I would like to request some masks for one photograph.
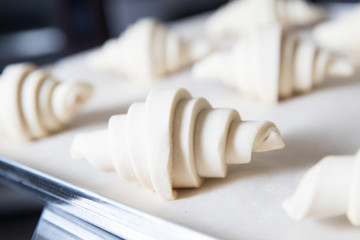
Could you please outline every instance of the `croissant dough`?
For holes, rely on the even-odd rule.
[[[346,12],[337,19],[319,24],[313,30],[313,36],[317,43],[322,47],[335,51],[346,54],[350,56],[360,65],[360,30],[358,24],[360,21],[360,4],[358,4],[356,8],[348,12]]]
[[[313,24],[325,18],[325,13],[323,9],[303,0],[238,0],[236,1],[232,1],[215,12],[208,20],[206,24],[206,29],[209,35],[215,37],[237,37],[248,34],[264,27],[277,23],[281,23],[286,29],[299,26],[305,26]]]
[[[211,50],[211,46],[203,42],[192,43],[184,40],[176,33],[170,30],[164,25],[154,19],[148,18],[141,19],[131,26],[117,39],[111,39],[106,42],[100,50],[90,55],[88,59],[89,65],[98,70],[109,70],[124,76],[130,79],[140,81],[147,81],[173,73],[191,64],[208,54]]]
[[[291,218],[298,220],[313,217],[324,217],[338,215],[346,213],[347,217],[354,226],[360,226],[360,151],[354,156],[328,156],[324,158],[318,163],[306,172],[293,196],[284,202],[283,207]]]
[[[291,96],[295,93],[304,93],[309,91],[316,85],[320,84],[328,77],[347,77],[352,76],[354,72],[354,68],[351,62],[347,59],[336,56],[318,48],[311,41],[299,37],[293,34],[285,34],[282,26],[278,24],[273,25],[249,36],[238,42],[234,48],[230,51],[215,52],[203,60],[197,63],[193,66],[192,73],[195,79],[204,80],[220,80],[226,84],[234,87],[240,92],[254,100],[270,104],[277,103],[279,99],[287,98]]]
[[[176,199],[176,193],[171,189],[182,187],[199,187],[204,177],[225,177],[227,172],[227,164],[250,163],[252,151],[259,152],[282,148],[284,145],[281,139],[279,131],[272,122],[242,122],[239,115],[235,110],[227,109],[213,109],[204,98],[192,98],[189,92],[184,89],[176,90],[154,90],[150,92],[145,103],[135,103],[131,105],[127,114],[114,116],[110,118],[108,130],[91,133],[76,135],[72,147],[71,154],[74,159],[86,159],[94,166],[106,171],[116,170],[118,174],[128,180],[138,180],[143,187],[153,190],[161,197],[166,200]]]
[[[235,110],[227,109],[213,109],[204,98],[192,98],[189,92],[184,89],[176,90],[154,90],[149,93],[145,103],[135,103],[130,106],[127,114],[117,115],[110,118],[108,129],[96,132],[77,135],[72,144],[71,154],[73,159],[86,159],[94,166],[106,171],[115,171],[127,180],[138,180],[143,187],[153,190],[161,197],[166,200],[176,199],[176,193],[172,188],[199,187],[205,177],[225,177],[227,173],[227,164],[249,163],[251,159],[251,151],[260,152],[278,149],[284,146],[279,131],[272,122],[253,122],[241,121],[239,114]]]
[[[45,70],[37,69],[35,65],[26,63],[7,65],[0,78],[0,133],[8,139],[16,142],[42,138],[52,132],[59,130],[63,124],[67,123],[84,103],[91,97],[93,91],[91,86],[85,83],[75,82],[59,82],[51,77]]]

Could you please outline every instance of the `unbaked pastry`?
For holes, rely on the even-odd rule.
[[[235,38],[252,32],[275,23],[282,23],[286,29],[298,26],[305,26],[313,24],[321,20],[325,17],[325,13],[323,9],[303,0],[239,0],[235,1],[232,1],[215,12],[208,20],[206,24],[206,29],[209,35],[215,37],[231,37]]]
[[[337,19],[323,23],[319,24],[314,28],[313,33],[314,38],[319,45],[325,48],[342,53],[346,54],[350,56],[360,65],[360,30],[359,26],[360,18],[360,3],[356,8],[348,12],[346,12]]]
[[[131,104],[127,114],[111,116],[107,130],[77,135],[72,144],[71,154],[73,159],[86,159],[94,166],[105,171],[115,171],[124,178],[128,180],[138,180],[143,187],[153,190],[161,197],[166,200],[176,199],[176,193],[172,188],[199,187],[204,178],[225,177],[227,173],[227,164],[250,163],[252,151],[261,152],[282,148],[284,144],[275,125],[270,122],[254,122],[242,121],[237,111],[230,109],[213,109],[204,98],[193,98],[187,90],[183,89],[176,90],[154,90],[150,92],[145,102]]]
[[[284,202],[283,207],[291,218],[298,220],[313,217],[325,217],[346,214],[351,223],[355,226],[360,226],[360,151],[354,156],[327,156],[306,172],[293,196]]]
[[[117,39],[111,39],[106,42],[100,50],[90,55],[88,59],[89,65],[99,70],[109,70],[136,81],[145,82],[173,73],[189,65],[203,57],[211,51],[211,47],[204,42],[192,43],[184,40],[176,33],[169,30],[164,24],[150,18],[141,19],[131,26]]]
[[[0,77],[0,131],[1,135],[12,141],[16,142],[36,139],[44,137],[50,133],[58,130],[64,124],[71,120],[74,114],[91,96],[93,90],[91,86],[85,83],[65,81],[66,82],[60,82],[52,78],[50,74],[44,70],[38,69],[35,65],[27,63],[7,65]]]
[[[309,40],[300,37],[294,34],[285,34],[282,25],[275,24],[270,27],[266,28],[239,41],[233,49],[229,51],[216,52],[199,62],[193,66],[192,73],[195,79],[204,80],[220,80],[226,84],[234,87],[240,92],[254,100],[269,104],[277,103],[279,99],[287,98],[291,96],[295,93],[304,93],[309,91],[316,85],[320,84],[328,77],[347,77],[352,76],[354,72],[354,68],[351,62],[346,58],[336,56],[318,48]]]

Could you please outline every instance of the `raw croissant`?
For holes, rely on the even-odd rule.
[[[347,59],[338,57],[318,48],[310,41],[291,34],[285,34],[281,25],[276,24],[272,26],[262,30],[239,41],[232,51],[216,52],[193,66],[193,77],[200,80],[219,80],[238,89],[242,93],[257,101],[270,104],[277,103],[279,99],[287,98],[291,96],[295,93],[304,93],[310,91],[314,86],[321,83],[328,77],[350,77],[354,72],[354,67]]]
[[[330,156],[326,157],[309,170],[305,174],[293,196],[284,202],[283,206],[289,216],[297,220],[313,217],[322,217],[333,216],[342,214],[346,214],[351,223],[355,226],[360,226],[360,151],[354,156]]]
[[[294,27],[311,25],[321,20],[325,17],[325,13],[323,9],[319,7],[302,0],[243,0],[239,1],[232,1],[214,13],[209,19],[206,24],[206,29],[210,36],[217,37],[234,37],[236,38],[242,35],[245,35],[261,28],[277,23],[281,23],[287,29]]]
[[[314,38],[318,44],[322,47],[335,51],[346,54],[350,56],[360,65],[360,29],[358,25],[360,21],[360,4],[356,8],[349,12],[344,13],[342,16],[335,20],[319,24],[314,28],[313,33]]]
[[[174,32],[170,31],[166,26],[155,20],[150,18],[140,20],[130,27],[117,39],[109,39],[100,50],[90,55],[88,61],[90,65],[96,69],[103,70],[110,70],[133,80],[142,81],[147,81],[170,74],[184,68],[208,54],[211,50],[211,47],[203,42],[195,43],[187,42]]]
[[[260,152],[278,149],[284,146],[279,131],[272,122],[253,122],[241,121],[239,114],[235,110],[227,109],[213,109],[204,98],[192,98],[189,92],[184,89],[176,90],[154,90],[150,92],[145,103],[133,103],[126,114],[113,116],[109,122],[108,130],[85,134],[81,134],[75,137],[72,147],[72,158],[77,159],[86,159],[94,166],[105,171],[115,171],[127,180],[138,180],[143,187],[153,190],[161,197],[166,200],[176,199],[176,193],[172,188],[199,187],[204,178],[217,177],[225,177],[227,173],[227,164],[250,163],[252,151]]]
[[[54,79],[45,71],[37,68],[31,64],[22,63],[10,65],[5,68],[0,78],[0,133],[10,140],[17,142],[36,139],[44,137],[50,133],[58,130],[64,124],[71,120],[74,114],[91,96],[93,91],[91,86],[85,83],[75,82],[59,82]]]

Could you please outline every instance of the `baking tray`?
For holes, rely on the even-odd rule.
[[[193,233],[198,238],[210,236],[223,239],[355,239],[360,238],[360,232],[348,222],[345,216],[296,222],[289,218],[281,207],[282,201],[291,196],[305,171],[323,157],[332,154],[354,154],[360,146],[360,129],[358,124],[360,117],[360,89],[359,74],[352,79],[340,81],[329,81],[309,94],[294,97],[273,107],[267,107],[246,101],[235,91],[219,83],[196,82],[191,77],[189,70],[175,74],[165,81],[160,81],[150,86],[138,86],[110,74],[91,71],[84,63],[89,51],[65,58],[51,66],[52,73],[60,79],[83,79],[93,84],[95,88],[95,94],[88,104],[64,130],[45,139],[21,146],[12,146],[4,142],[0,142],[0,155],[7,157],[2,159],[3,168],[13,169],[16,185],[22,180],[16,177],[16,168],[25,169],[29,176],[46,176],[50,184],[35,185],[41,197],[45,187],[57,190],[62,199],[50,195],[50,213],[67,211],[65,215],[70,218],[89,217],[79,229],[86,228],[88,222],[92,226],[104,226],[106,232],[118,227],[120,232],[124,229],[121,214],[136,213],[128,227],[139,224],[152,226],[150,222],[155,221],[156,237],[175,238],[190,238]],[[70,147],[74,136],[78,133],[107,128],[107,119],[114,114],[126,113],[130,103],[145,100],[148,91],[152,88],[176,88],[185,87],[196,97],[206,97],[214,107],[234,108],[239,111],[244,120],[269,120],[274,122],[282,133],[286,146],[283,150],[264,153],[255,153],[250,164],[229,167],[229,173],[226,179],[207,179],[201,188],[179,190],[179,200],[165,202],[152,192],[142,189],[138,183],[124,181],[114,173],[105,173],[93,168],[84,161],[75,161],[70,159]],[[204,37],[202,27],[204,16],[180,22],[172,26],[187,37],[199,39]],[[167,231],[169,225],[179,230]],[[74,196],[74,200],[68,200],[65,196]],[[9,182],[8,177],[3,177],[4,183]],[[49,187],[55,182],[54,188]],[[164,236],[160,233],[164,229]]]
[[[24,165],[0,156],[0,181],[8,186],[26,193],[38,199],[46,204],[32,239],[185,239],[214,239],[203,234],[197,232],[150,215],[100,195],[94,192],[55,177],[49,175]]]

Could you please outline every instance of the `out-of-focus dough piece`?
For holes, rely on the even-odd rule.
[[[91,54],[88,58],[89,65],[98,70],[112,71],[132,80],[140,82],[149,82],[155,79],[168,75],[184,68],[190,65],[194,62],[205,56],[212,51],[211,46],[204,42],[188,42],[176,33],[169,30],[166,26],[154,19],[147,18],[139,20],[128,28],[119,38],[107,40],[101,49]]]
[[[93,91],[92,87],[86,83],[74,82],[60,82],[52,78],[50,74],[43,70],[37,68],[35,65],[26,63],[7,65],[0,77],[0,132],[2,136],[14,142],[26,141],[41,138],[46,136],[50,133],[58,130],[66,123],[70,121],[73,116],[91,96]]]
[[[258,30],[259,28],[266,27],[275,23],[281,23],[287,29],[295,27],[306,26],[311,25],[325,18],[325,11],[321,8],[303,0],[235,0],[237,1],[232,1],[218,10],[212,15],[211,15],[206,24],[206,29],[209,35],[214,37],[221,38],[228,37],[237,38]]]
[[[280,99],[288,98],[295,93],[304,93],[308,92],[315,86],[322,83],[328,77],[349,77],[353,75],[354,69],[352,62],[346,58],[337,56],[326,51],[318,48],[308,39],[302,38],[293,34],[285,33],[282,26],[277,23],[243,39],[236,44],[233,49],[225,51],[216,52],[207,57],[193,66],[192,73],[195,79],[204,80],[219,80],[230,86],[234,87],[239,91],[253,100],[268,104],[275,104]]]
[[[345,54],[349,56],[354,59],[357,64],[360,65],[360,30],[359,26],[360,18],[360,3],[353,10],[344,13],[337,19],[322,23],[316,26],[313,30],[313,36],[315,40],[321,47],[334,51]]]
[[[290,217],[297,220],[314,217],[325,217],[346,214],[351,223],[355,226],[360,226],[360,151],[354,156],[328,156],[324,158],[318,163],[306,172],[293,196],[285,201],[283,206]]]
[[[103,130],[98,132],[81,134],[76,136],[73,143],[71,152],[73,159],[85,159],[96,167],[106,171],[116,171],[127,180],[138,180],[141,185],[156,192],[159,196],[166,200],[176,199],[176,193],[173,188],[199,187],[204,178],[217,177],[225,177],[227,173],[227,164],[238,164],[251,162],[251,152],[260,152],[278,149],[284,146],[279,131],[272,122],[254,122],[242,121],[239,115],[235,110],[227,109],[213,109],[204,98],[192,98],[189,92],[184,89],[175,90],[154,90],[149,93],[145,103],[135,103],[131,105],[127,114],[114,116],[110,118],[108,130]]]

